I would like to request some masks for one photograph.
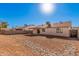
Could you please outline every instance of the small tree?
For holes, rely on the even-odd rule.
[[[1,25],[0,29],[1,28],[7,28],[8,24],[7,22],[2,22]]]
[[[52,26],[51,25],[49,21],[47,21],[46,24],[48,28]]]

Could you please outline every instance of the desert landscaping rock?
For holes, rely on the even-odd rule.
[[[48,38],[40,36],[36,36],[32,37],[34,36],[30,37],[32,36],[17,35],[0,35],[0,55],[10,55],[8,56],[14,55],[19,56],[17,55],[22,56],[72,56],[79,55],[79,51],[78,53],[79,49],[79,41],[73,40],[68,40],[61,38]]]
[[[74,56],[75,55],[76,47],[71,44],[68,44],[64,46],[65,48],[64,52],[65,50],[64,54],[72,56],[73,55]]]

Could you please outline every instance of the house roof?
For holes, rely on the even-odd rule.
[[[55,23],[51,24],[51,27],[71,27],[71,25],[72,27],[71,22],[58,22],[60,23]]]

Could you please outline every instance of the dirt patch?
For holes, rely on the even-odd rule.
[[[75,56],[79,55],[79,41],[75,40],[69,40],[66,38],[57,38],[59,37],[55,38],[57,37],[49,38],[42,36],[32,36],[18,35],[0,35],[0,55],[7,56],[7,55],[10,56],[14,55],[17,56],[72,56],[77,55]]]

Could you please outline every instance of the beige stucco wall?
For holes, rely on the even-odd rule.
[[[46,27],[45,32],[41,32],[41,34],[45,34],[52,35],[60,36],[69,37],[69,28],[62,28],[62,31],[64,32],[60,33],[56,33],[56,28],[47,28]]]
[[[37,30],[33,30],[33,34],[37,34]]]
[[[78,39],[79,37],[79,27],[78,29]]]
[[[60,33],[56,33],[56,28],[46,28],[44,33],[43,31],[42,33],[42,29],[40,29],[40,34],[41,34],[54,35],[59,36],[70,37],[70,30],[72,30],[72,28],[62,28],[62,31],[64,32]],[[78,30],[78,39],[79,37],[79,28],[73,28],[77,30]],[[36,29],[32,31],[34,32],[32,33],[37,34],[37,30]]]
[[[37,29],[34,29],[33,32],[33,34],[38,34],[37,31]],[[41,29],[38,30],[40,30],[40,34],[41,34],[45,33],[42,31],[42,27]]]

